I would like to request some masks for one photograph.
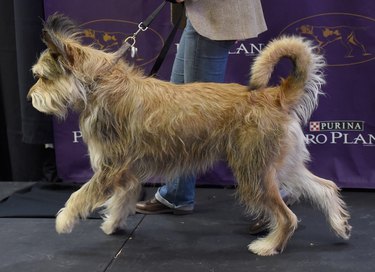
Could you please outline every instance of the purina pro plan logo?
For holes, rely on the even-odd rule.
[[[310,144],[350,144],[368,146],[375,146],[375,135],[371,134],[365,132],[365,121],[360,121],[337,120],[335,121],[309,121],[309,133],[305,134],[307,143]]]

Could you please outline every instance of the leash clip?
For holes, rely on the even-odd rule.
[[[133,36],[131,36],[127,37],[124,41],[124,43],[126,43],[130,45],[130,47],[134,47],[134,46],[136,42],[136,38],[134,34]],[[130,41],[132,42],[129,42]]]
[[[124,42],[128,42],[131,46],[131,47],[135,47],[134,46],[136,42],[136,37],[139,33],[140,31],[144,32],[144,31],[148,30],[148,27],[143,24],[143,22],[142,22],[138,24],[138,28],[136,32],[131,36],[127,37],[124,41]],[[133,42],[129,42],[130,39]]]
[[[144,32],[145,31],[149,28],[148,27],[147,25],[146,27],[142,21],[141,23],[139,23],[138,27],[138,31],[137,32],[141,31],[140,30]]]
[[[144,32],[149,29],[148,28],[148,27],[144,25],[144,23],[142,22],[138,24],[138,28],[136,32],[130,37],[135,41],[135,37],[140,33],[140,31]]]
[[[122,56],[130,47],[131,51],[131,56],[134,58],[138,51],[136,47],[135,48],[136,41],[136,37],[141,31],[144,32],[150,27],[148,27],[155,18],[156,16],[161,10],[167,2],[167,0],[165,0],[145,21],[138,24],[138,28],[136,32],[131,36],[127,37],[123,42],[123,44],[120,49],[121,49],[119,55]]]
[[[133,59],[136,55],[138,50],[135,46],[136,40],[135,35],[127,37],[124,41],[125,44],[129,44],[128,45],[130,48],[131,52],[131,56]]]

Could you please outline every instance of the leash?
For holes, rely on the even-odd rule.
[[[124,41],[126,44],[126,42],[130,43],[131,47],[135,47],[134,46],[136,42],[136,37],[141,31],[143,32],[147,30],[149,26],[160,12],[167,2],[166,0],[161,4],[144,20],[145,21],[138,24],[138,30],[131,36],[127,37]]]
[[[141,32],[145,32],[149,27],[153,21],[161,11],[167,2],[178,3],[174,0],[164,0],[163,3],[158,6],[144,21],[139,23],[137,31],[135,32],[124,40],[122,45],[116,53],[117,62],[130,48],[131,52],[131,56],[134,57],[137,52],[137,48],[135,47],[137,35]],[[179,25],[180,25],[183,16],[182,12],[181,14],[169,35],[168,36],[165,43],[158,56],[151,70],[150,71],[149,76],[155,76],[160,68],[173,41]]]
[[[160,68],[174,40],[174,38],[181,23],[183,17],[183,13],[181,13],[178,18],[172,30],[168,36],[165,43],[158,56],[151,70],[150,71],[149,76],[156,76],[156,75]]]

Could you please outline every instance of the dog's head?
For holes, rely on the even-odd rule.
[[[32,99],[32,103],[35,108],[40,111],[49,114],[53,114],[62,118],[66,115],[68,107],[81,107],[86,105],[87,93],[90,89],[90,86],[94,84],[95,78],[105,70],[112,63],[111,54],[106,53],[95,49],[89,46],[82,45],[81,40],[82,33],[71,20],[66,17],[59,14],[54,14],[48,18],[44,24],[42,36],[43,42],[47,45],[47,49],[42,53],[37,62],[32,68],[32,72],[38,81],[31,88],[27,97]]]

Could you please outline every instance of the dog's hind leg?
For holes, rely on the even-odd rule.
[[[85,219],[92,211],[100,206],[109,198],[110,188],[107,187],[105,182],[108,177],[103,171],[95,173],[91,179],[86,183],[78,190],[71,195],[65,204],[65,207],[60,210],[57,215],[56,220],[56,225],[55,225],[57,233],[70,233],[75,225],[79,218]]]
[[[256,240],[249,244],[248,249],[252,252],[259,255],[265,256],[277,254],[283,250],[287,242],[293,233],[297,226],[297,217],[285,204],[280,195],[278,183],[276,177],[276,170],[274,166],[268,166],[267,170],[259,171],[259,165],[254,167],[249,167],[253,162],[245,163],[239,159],[234,162],[230,162],[234,174],[238,182],[238,196],[240,200],[245,206],[248,212],[255,214],[260,214],[265,215],[270,219],[269,227],[270,231],[267,236]],[[240,160],[240,165],[237,164]]]
[[[325,214],[327,219],[335,233],[339,236],[346,240],[350,238],[351,231],[351,227],[348,222],[350,216],[345,203],[340,196],[339,189],[335,183],[329,180],[324,179],[314,175],[310,171],[308,177],[308,178],[314,181],[316,185],[320,187],[317,191],[318,193],[314,192],[310,195],[310,199],[316,203],[321,209]],[[319,194],[319,190],[323,190],[323,192]]]
[[[108,234],[108,235],[113,233],[117,230],[124,229],[126,225],[126,220],[128,216],[135,213],[135,206],[139,196],[141,189],[141,185],[137,178],[133,176],[129,175],[124,175],[124,182],[118,185],[114,189],[114,195],[103,205],[107,207],[104,212],[104,221],[101,227],[104,233]]]
[[[301,195],[324,213],[328,222],[337,235],[345,239],[349,239],[351,230],[351,227],[348,222],[350,218],[349,212],[347,210],[345,202],[340,197],[339,189],[335,183],[329,180],[318,177],[312,173],[303,166],[294,167],[294,172],[297,168],[297,173],[293,173],[295,182],[290,182],[289,178],[285,185],[290,188],[290,191],[298,191]]]
[[[249,244],[248,249],[252,252],[264,256],[274,255],[282,252],[291,236],[297,227],[297,217],[285,204],[280,195],[278,183],[276,181],[276,168],[270,167],[265,176],[262,190],[264,191],[260,195],[259,202],[254,204],[262,208],[270,220],[269,227],[269,232],[267,236],[258,239]]]

